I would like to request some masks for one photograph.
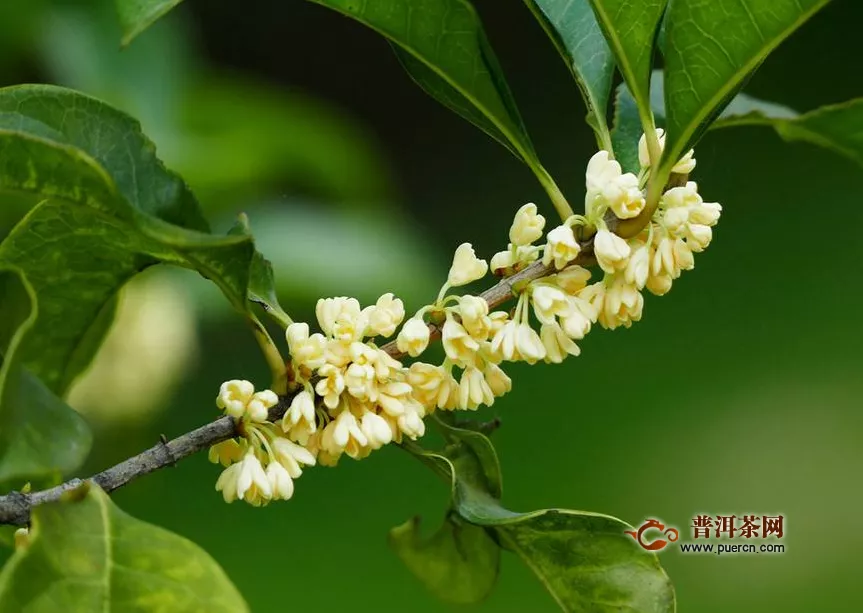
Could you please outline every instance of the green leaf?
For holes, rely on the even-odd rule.
[[[450,442],[441,454],[425,452],[412,444],[405,447],[451,483],[454,509],[462,519],[476,526],[485,528],[496,542],[519,556],[541,581],[563,611],[575,613],[615,613],[623,610],[641,613],[671,613],[676,609],[674,591],[668,578],[654,554],[642,550],[624,531],[633,528],[621,520],[602,514],[559,509],[540,510],[529,513],[515,513],[501,506],[493,484],[499,484],[499,473],[492,445],[485,436],[477,432],[446,427],[443,435]]]
[[[358,21],[380,33],[396,46],[398,56],[413,79],[432,96],[498,140],[529,165],[538,166],[535,153],[508,87],[473,6],[465,0],[369,0],[361,2],[354,0],[309,0],[314,3],[326,6]]]
[[[830,105],[802,114],[782,104],[759,99],[744,93],[739,93],[733,98],[709,127],[710,130],[742,126],[766,126],[774,128],[783,139],[790,142],[801,141],[831,150],[863,165],[863,98]],[[651,100],[658,125],[664,125],[666,113],[661,71],[655,71],[651,93]],[[625,107],[624,95],[622,91],[620,110]],[[631,126],[631,121],[622,123]]]
[[[618,67],[638,106],[642,123],[645,129],[653,124],[650,114],[649,97],[651,72],[656,34],[668,0],[590,0],[598,22],[615,56]]]
[[[122,45],[127,45],[136,37],[164,15],[179,4],[183,0],[115,0],[116,7],[123,32]]]
[[[253,246],[248,238],[241,236],[218,237],[193,233],[189,242],[183,242],[184,233],[157,232],[152,228],[143,229],[95,208],[50,199],[35,207],[0,245],[0,263],[20,268],[26,275],[38,297],[42,316],[19,349],[21,361],[55,393],[62,394],[89,360],[81,356],[86,346],[92,354],[97,347],[91,329],[95,326],[104,332],[103,310],[123,285],[137,273],[160,262],[196,269],[222,287],[238,308],[244,308],[244,289],[248,282],[248,264],[253,254]]]
[[[621,165],[624,171],[638,174],[640,167],[638,148],[638,144],[643,132],[636,102],[625,83],[621,83],[617,90],[614,107],[614,125],[611,135],[614,157]],[[658,121],[660,116],[655,116]]]
[[[29,481],[44,483],[54,480],[61,474],[72,472],[80,466],[89,451],[92,440],[91,434],[82,418],[52,393],[22,365],[18,350],[31,331],[39,317],[35,293],[23,275],[17,270],[2,268],[0,272],[0,302],[3,306],[4,317],[0,319],[0,483],[3,487],[20,486]]]
[[[37,506],[33,511],[29,546],[15,552],[0,574],[0,612],[96,611],[133,613],[154,611],[232,613],[248,611],[248,606],[219,565],[202,549],[187,539],[129,516],[113,504],[96,485],[86,484],[59,502]]]
[[[91,359],[107,326],[100,314],[128,278],[152,265],[164,262],[194,269],[217,285],[237,311],[246,312],[250,269],[255,251],[250,235],[221,237],[206,234],[207,225],[192,194],[180,179],[164,168],[136,121],[98,101],[65,89],[48,86],[21,86],[0,90],[0,188],[21,190],[65,200],[46,201],[27,215],[0,246],[0,262],[20,268],[36,291],[43,316],[20,349],[22,364],[36,374],[55,393],[62,394]]]
[[[434,594],[442,600],[455,604],[475,604],[485,599],[494,587],[498,576],[500,560],[500,548],[484,528],[467,523],[452,513],[431,537],[424,539],[420,534],[419,517],[412,518],[402,525],[392,529],[389,534],[389,543],[397,555],[413,574]]]
[[[714,119],[732,99],[758,67],[775,48],[830,0],[715,0],[708,2],[697,0],[674,0],[670,6],[666,20],[665,65],[665,99],[667,111],[667,138],[662,169],[666,173],[685,151],[693,146]]]
[[[588,109],[587,121],[596,131],[600,146],[609,147],[609,138],[607,120],[608,106],[614,72],[614,57],[598,23],[588,0],[524,0],[550,38],[576,80]]]

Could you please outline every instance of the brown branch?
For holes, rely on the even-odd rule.
[[[164,441],[141,453],[89,478],[107,492],[115,490],[137,478],[168,466],[172,466],[180,460],[216,444],[242,434],[239,430],[239,425],[232,417],[223,417],[169,441]],[[83,479],[75,478],[55,487],[31,493],[13,492],[0,497],[0,525],[25,525],[29,523],[31,509],[41,504],[58,501],[65,492],[75,489],[83,483]],[[481,295],[493,309],[511,299],[519,287],[531,281],[547,276],[554,270],[538,261],[496,284]],[[273,423],[280,420],[290,405],[292,395],[280,396],[280,402],[270,410],[269,419]],[[576,262],[582,264],[591,263],[590,245],[588,244]],[[395,357],[404,356],[398,351],[395,341],[386,344],[383,349]],[[434,338],[439,337],[440,331],[435,324],[430,324]]]

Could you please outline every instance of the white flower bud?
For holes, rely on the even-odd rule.
[[[368,444],[371,449],[378,449],[392,441],[393,432],[385,419],[371,411],[366,411],[363,415],[360,422],[360,428],[368,440]]]
[[[462,374],[459,386],[459,405],[461,409],[475,410],[481,405],[491,406],[494,401],[494,395],[489,385],[486,381],[481,371],[473,366],[469,366]]]
[[[397,346],[400,352],[407,353],[413,357],[419,356],[427,347],[429,342],[430,334],[428,326],[421,318],[413,317],[406,322],[402,328],[397,338]]]
[[[315,458],[312,452],[306,448],[282,437],[278,437],[271,440],[271,445],[275,455],[276,461],[282,465],[287,471],[291,478],[298,478],[302,473],[302,466],[312,466],[316,464]]]
[[[230,465],[222,472],[217,480],[215,487],[216,491],[221,491],[225,502],[230,503],[238,499],[237,488],[238,480],[241,469],[241,463],[236,463]]]
[[[612,273],[616,271],[625,269],[631,250],[626,241],[606,229],[600,229],[597,233],[594,240],[594,253],[598,263],[603,270],[608,273]]]
[[[386,293],[378,299],[375,306],[366,308],[368,327],[370,332],[369,336],[376,335],[387,337],[391,336],[404,318],[405,314],[404,306],[402,300],[395,298],[392,293]]]
[[[513,267],[515,263],[515,256],[511,248],[506,250],[498,252],[494,254],[490,261],[490,269],[493,274],[500,275],[504,271]]]
[[[278,396],[270,390],[264,390],[254,394],[247,406],[246,412],[250,420],[254,422],[262,423],[268,421],[268,410],[278,404]]]
[[[254,452],[249,450],[240,463],[236,464],[239,468],[239,472],[236,483],[236,497],[256,505],[269,500],[272,496],[272,488],[261,464]]]
[[[448,313],[442,331],[442,343],[447,356],[455,363],[461,365],[473,364],[475,360],[475,355],[479,348],[479,343],[472,337],[468,333],[463,326],[454,319],[450,313]]]
[[[693,223],[712,226],[718,222],[722,209],[720,203],[706,202],[702,202],[701,204],[693,206],[690,210],[689,221]]]
[[[580,251],[580,247],[575,238],[572,228],[565,225],[560,225],[548,233],[547,240],[547,244],[543,256],[543,264],[547,266],[553,261],[556,269],[560,270],[577,257]]]
[[[602,150],[593,155],[588,163],[586,171],[586,184],[585,211],[589,215],[593,212],[596,201],[604,191],[607,185],[617,180],[622,175],[622,170],[619,163],[611,159],[607,151]]]
[[[537,213],[537,206],[531,202],[522,206],[517,212],[509,232],[509,237],[512,244],[518,246],[528,245],[539,239],[542,235],[543,229],[545,225],[545,218]]]
[[[454,287],[465,285],[482,278],[488,272],[488,264],[483,260],[477,258],[475,252],[470,243],[463,243],[457,249],[454,255],[453,262],[448,275],[448,283]]]
[[[672,277],[667,274],[660,274],[658,275],[651,275],[648,279],[646,287],[652,294],[659,296],[665,295],[671,289],[673,281]]]
[[[673,173],[682,174],[690,174],[696,165],[694,157],[694,150],[689,150],[675,165],[672,170]],[[645,169],[650,167],[650,162],[648,149],[646,139],[646,135],[642,134],[638,144],[640,166]],[[664,149],[665,143],[665,135],[664,130],[657,128],[656,131],[661,153]]]
[[[673,253],[676,267],[681,270],[690,270],[694,268],[694,258],[691,249],[687,242],[679,238],[675,240],[673,247]]]
[[[558,324],[552,324],[544,324],[541,329],[540,336],[546,351],[545,361],[552,363],[561,363],[567,355],[579,356],[580,349]]]
[[[640,244],[632,253],[624,273],[625,279],[627,283],[634,285],[641,290],[645,285],[649,274],[650,264],[650,250],[647,244]]]
[[[254,386],[251,382],[244,380],[231,380],[223,383],[220,387],[220,391],[216,401],[217,406],[225,411],[226,414],[236,418],[242,418],[245,414],[247,405],[252,398],[254,391]]]
[[[488,363],[483,373],[485,379],[494,396],[499,397],[504,395],[512,390],[512,379],[497,365],[492,363]]]
[[[458,306],[458,310],[462,320],[462,324],[471,336],[478,341],[485,341],[490,333],[491,323],[488,316],[489,310],[488,304],[484,298],[470,295],[465,295],[459,298]]]
[[[690,224],[687,231],[687,244],[692,252],[700,252],[708,247],[712,239],[712,230],[710,226],[698,224]]]
[[[266,475],[272,491],[272,498],[275,500],[289,500],[292,496],[294,492],[294,484],[287,470],[279,462],[270,462],[266,470]]]
[[[569,295],[575,295],[586,286],[591,277],[591,272],[587,269],[577,265],[567,267],[549,279]]]
[[[573,307],[570,301],[570,297],[559,288],[547,283],[536,282],[531,285],[531,299],[534,313],[539,321],[544,324],[549,324],[554,323],[556,317],[563,317],[569,314]]]

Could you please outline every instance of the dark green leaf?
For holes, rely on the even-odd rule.
[[[781,137],[788,141],[800,141],[826,148],[863,164],[863,98],[827,106],[802,114],[786,106],[774,102],[761,100],[744,93],[738,93],[708,128],[713,129],[742,126],[768,126],[774,128]],[[662,71],[655,71],[651,93],[651,100],[658,125],[665,125],[665,108],[662,84]]]
[[[122,45],[127,45],[137,36],[168,12],[179,4],[183,0],[115,0],[117,10],[123,32]]]
[[[448,517],[440,528],[429,538],[421,538],[418,517],[392,529],[389,535],[390,546],[409,569],[430,591],[442,600],[456,604],[473,604],[483,601],[494,587],[499,572],[500,548],[484,528],[467,523],[454,514]]]
[[[692,147],[710,123],[734,97],[751,75],[774,49],[818,10],[827,4],[829,0],[733,0],[673,0],[667,16],[665,51],[665,97],[667,113],[667,139],[662,169],[666,173],[685,151]]]
[[[617,90],[614,107],[614,125],[611,135],[615,159],[619,162],[625,172],[633,172],[637,174],[640,170],[640,165],[638,151],[638,143],[644,131],[640,120],[636,103],[625,83],[621,83]],[[655,119],[660,120],[659,115]]]
[[[20,271],[0,268],[0,302],[3,306],[4,317],[0,319],[0,484],[18,486],[27,481],[47,482],[78,468],[88,453],[92,438],[89,430],[80,416],[53,394],[35,377],[22,366],[18,351],[39,318],[35,293]]]
[[[464,520],[476,526],[485,528],[497,543],[518,555],[537,576],[563,611],[575,613],[616,613],[623,610],[641,613],[672,613],[675,609],[675,596],[670,581],[654,554],[644,551],[624,532],[632,527],[613,517],[594,513],[553,509],[524,513],[515,513],[501,506],[495,486],[501,482],[493,447],[488,439],[478,432],[445,427],[444,435],[449,444],[441,454],[425,452],[414,445],[405,445],[407,449],[451,483],[454,511]]]
[[[93,611],[135,613],[166,611],[181,613],[240,613],[248,610],[248,606],[218,564],[202,549],[187,539],[129,516],[114,505],[97,486],[86,484],[62,501],[38,506],[33,510],[30,546],[15,552],[0,574],[0,612]]]
[[[533,148],[494,54],[489,44],[473,6],[465,0],[369,0],[361,2],[354,0],[310,0],[353,18],[383,35],[396,45],[399,58],[414,80],[431,95],[497,139],[533,168],[539,165]]]
[[[588,109],[588,122],[596,131],[600,146],[608,147],[607,113],[614,71],[614,57],[604,37],[588,0],[524,0],[553,42],[559,53],[576,79]]]
[[[192,194],[178,177],[166,170],[134,120],[96,100],[65,89],[48,86],[24,86],[0,89],[0,186],[64,199],[44,203],[32,211],[0,246],[0,262],[20,268],[37,293],[43,316],[20,349],[22,364],[39,376],[52,391],[61,395],[91,359],[107,326],[103,315],[106,305],[129,278],[151,265],[164,262],[194,269],[215,283],[236,309],[244,312],[254,248],[250,236],[217,237],[206,233],[206,223]]]
[[[21,361],[55,393],[62,394],[89,360],[81,356],[86,346],[92,354],[98,345],[93,343],[93,326],[104,331],[102,312],[118,291],[131,277],[152,265],[163,262],[195,269],[215,281],[240,309],[244,306],[244,288],[248,281],[248,265],[253,253],[252,243],[244,236],[218,237],[186,231],[171,225],[159,235],[159,227],[137,226],[97,209],[50,199],[34,208],[0,245],[0,263],[20,268],[26,274],[38,297],[42,317],[33,325],[33,332],[19,347]]]
[[[650,80],[656,34],[668,0],[590,0],[598,22],[614,54],[620,71],[638,106],[643,126],[651,125],[649,99]]]

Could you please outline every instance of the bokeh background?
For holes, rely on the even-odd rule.
[[[681,612],[859,612],[863,446],[863,335],[860,240],[863,168],[809,145],[786,145],[770,129],[738,129],[709,134],[697,149],[697,179],[705,196],[725,206],[712,246],[666,298],[647,297],[644,320],[630,330],[596,331],[583,343],[583,355],[561,366],[511,367],[516,386],[482,416],[499,416],[503,425],[495,435],[506,482],[505,504],[518,511],[557,506],[611,513],[633,523],[656,516],[688,533],[695,514],[785,514],[787,554],[715,557],[665,552],[661,558],[675,583]],[[274,262],[283,304],[296,319],[311,319],[316,296],[352,294],[366,301],[393,290],[415,309],[435,295],[455,245],[469,240],[487,257],[503,246],[512,214],[524,201],[537,201],[551,219],[554,213],[529,171],[493,141],[425,95],[402,71],[386,43],[357,24],[302,0],[190,0],[123,52],[111,4],[97,0],[1,0],[0,5],[0,85],[39,81],[68,85],[109,101],[140,118],[163,158],[190,181],[217,229],[227,229],[238,212],[248,212],[263,252]],[[256,611],[444,611],[386,548],[386,530],[418,513],[433,527],[446,506],[446,488],[407,455],[392,447],[360,463],[346,460],[337,469],[311,468],[298,483],[294,500],[262,509],[224,504],[213,488],[219,471],[201,456],[138,481],[114,496],[127,512],[192,538],[221,562]],[[266,381],[265,367],[251,337],[207,283],[184,271],[152,271],[128,289],[117,319],[124,332],[115,335],[70,400],[91,422],[98,433],[87,474],[215,417],[214,391],[228,377]],[[476,1],[541,156],[573,203],[582,198],[584,165],[595,149],[576,86],[522,2]],[[769,58],[746,91],[803,111],[863,94],[859,32],[863,4],[837,0]],[[498,588],[477,612],[554,611],[553,602],[518,560],[506,555]],[[29,204],[27,199],[4,195],[0,233],[6,233]]]

